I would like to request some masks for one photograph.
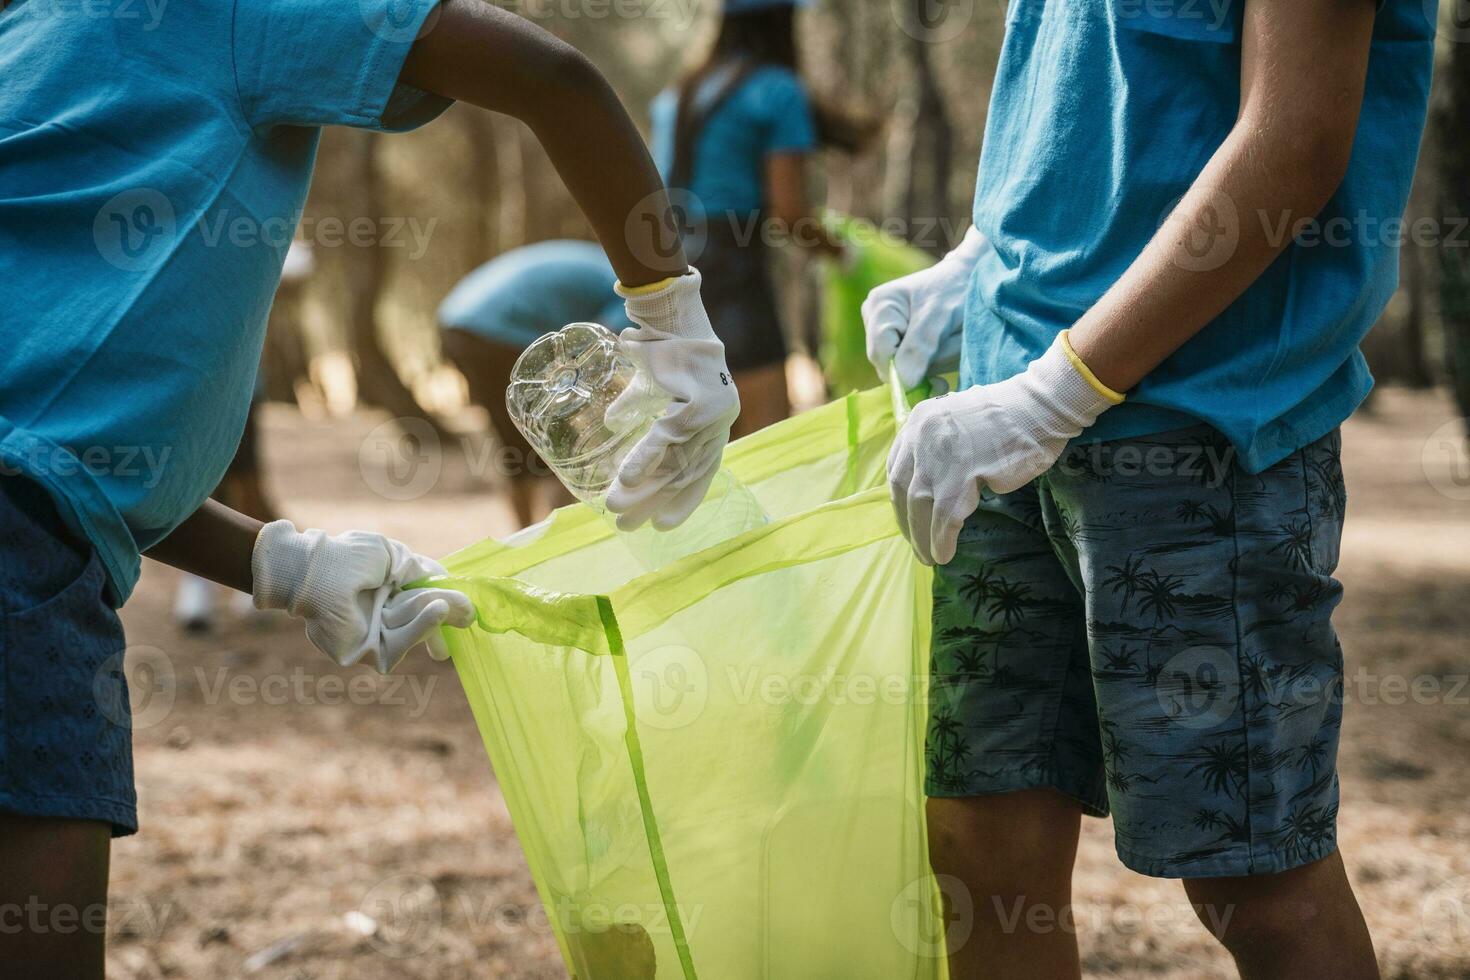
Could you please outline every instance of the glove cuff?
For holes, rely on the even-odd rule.
[[[960,243],[940,260],[945,264],[961,266],[967,271],[974,268],[986,244],[986,239],[975,226],[971,225]]]
[[[1064,331],[1059,335],[1045,354],[1031,363],[1027,372],[1033,378],[1045,404],[1066,424],[1066,429],[1074,429],[1079,432],[1092,425],[1105,410],[1122,401],[1123,396],[1101,386],[1072,349]]]
[[[717,339],[700,300],[701,276],[697,269],[691,267],[688,273],[656,285],[661,287],[648,292],[641,291],[646,287],[627,287],[620,283],[615,284],[615,290],[624,299],[627,314],[639,327],[654,330],[664,335],[694,340],[708,340]]]
[[[256,547],[250,553],[251,596],[258,610],[284,610],[291,601],[300,577],[290,572],[305,568],[311,552],[290,520],[273,520],[256,534]]]
[[[253,599],[256,609],[283,609],[294,615],[301,615],[303,586],[311,566],[312,556],[322,532],[298,533],[290,520],[279,520],[265,525],[258,534],[252,554]]]

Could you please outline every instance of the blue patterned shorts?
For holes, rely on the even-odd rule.
[[[1052,470],[1017,492],[985,500],[960,535],[957,557],[936,575],[932,699],[927,750],[927,791],[934,797],[960,797],[1050,786],[1074,798],[1091,814],[1114,816],[1116,848],[1124,864],[1145,875],[1182,878],[1268,874],[1315,861],[1335,851],[1338,792],[1336,757],[1342,710],[1342,653],[1329,618],[1342,593],[1334,577],[1346,500],[1336,431],[1256,475],[1241,469],[1228,442],[1207,426],[1147,437],[1071,447]]]
[[[94,549],[66,531],[51,499],[39,485],[17,476],[0,476],[0,810],[29,816],[97,820],[112,824],[114,837],[137,832],[137,818],[132,766],[130,705],[122,665],[125,644],[120,619],[104,598],[104,571]]]

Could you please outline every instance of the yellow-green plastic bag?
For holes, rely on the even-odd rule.
[[[445,635],[570,973],[581,980],[786,980],[930,979],[944,976],[942,926],[926,849],[921,782],[932,582],[897,529],[881,478],[895,423],[888,391],[876,388],[786,421],[731,445],[724,463],[761,501],[772,523],[650,573],[638,568],[603,519],[583,505],[562,509],[545,525],[508,542],[485,541],[445,560],[454,585],[475,598],[479,625]]]
[[[876,286],[932,265],[935,258],[919,249],[884,237],[878,228],[868,222],[827,211],[824,218],[835,234],[843,240],[851,251],[850,259],[842,265],[832,262],[824,263],[822,338],[819,359],[830,390],[838,395],[875,386],[881,382],[867,358],[861,306],[868,293]]]

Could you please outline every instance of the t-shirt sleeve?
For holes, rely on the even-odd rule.
[[[805,88],[796,76],[787,72],[770,72],[761,80],[766,90],[762,95],[761,104],[770,108],[767,120],[765,153],[769,154],[805,152],[816,148],[816,130],[809,99]]]
[[[236,83],[242,109],[250,127],[344,125],[390,131],[410,130],[431,120],[446,109],[451,101],[397,82],[412,42],[434,25],[439,0],[235,0],[232,45]]]

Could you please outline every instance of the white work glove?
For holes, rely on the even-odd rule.
[[[860,308],[866,332],[868,358],[882,379],[887,377],[889,363],[894,362],[906,391],[918,387],[928,374],[941,374],[958,368],[961,345],[965,295],[973,271],[986,243],[983,237],[972,225],[960,244],[932,266],[873,288]]]
[[[947,564],[954,556],[961,527],[978,506],[983,489],[1002,495],[1022,487],[1051,467],[1069,442],[1094,423],[1102,412],[1123,398],[1100,384],[1072,352],[1064,331],[1043,356],[1033,361],[1024,372],[1001,382],[971,388],[918,403],[898,435],[887,460],[890,493],[902,531],[924,565]]]
[[[701,275],[694,269],[648,294],[618,285],[629,319],[636,325],[621,332],[618,343],[637,367],[638,378],[607,410],[608,425],[615,430],[646,401],[650,387],[672,396],[663,414],[624,458],[605,502],[621,530],[631,530],[650,520],[661,531],[683,523],[702,501],[718,469],[730,429],[740,411],[739,399],[725,359],[724,346],[715,334],[700,298]]]
[[[298,533],[289,520],[278,520],[262,527],[252,554],[253,602],[259,609],[280,609],[305,620],[308,639],[340,666],[351,666],[367,656],[378,673],[388,673],[415,644],[425,640],[435,660],[449,656],[437,629],[442,625],[465,628],[476,619],[471,599],[456,590],[437,588],[402,589],[405,584],[428,576],[445,574],[443,567],[396,541],[371,532],[351,531],[333,537],[318,529]]]

